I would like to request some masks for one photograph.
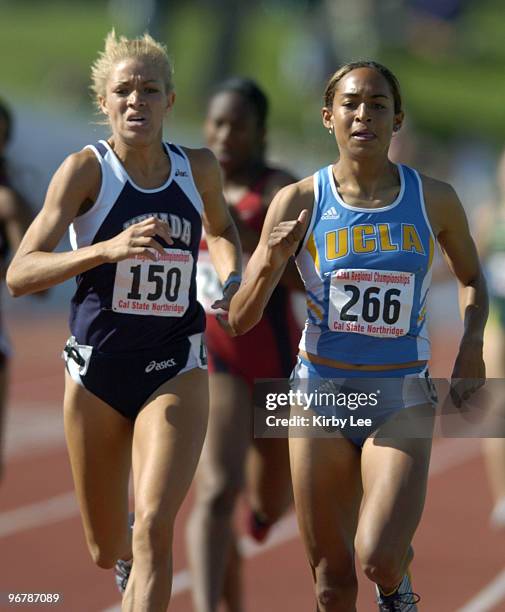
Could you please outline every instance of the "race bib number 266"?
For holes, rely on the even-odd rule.
[[[362,334],[377,337],[392,338],[406,335],[410,328],[410,322],[414,296],[415,274],[409,272],[360,269],[341,269],[333,272],[330,287],[330,304],[328,322],[330,331]]]
[[[155,262],[142,256],[132,257],[117,263],[112,306],[113,311],[120,313],[157,316],[182,317],[188,308],[189,302],[189,292],[193,267],[193,257],[190,251],[175,249],[165,249],[165,253]]]

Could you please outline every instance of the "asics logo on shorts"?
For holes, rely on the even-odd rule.
[[[154,371],[158,371],[173,367],[176,365],[176,361],[173,357],[163,361],[157,362],[154,360],[152,361],[146,366],[145,371],[147,373]]]

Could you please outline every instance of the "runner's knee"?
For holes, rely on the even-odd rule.
[[[404,571],[404,556],[400,556],[384,547],[357,552],[364,574],[372,581],[377,584],[391,586],[399,583],[402,578]]]
[[[354,611],[358,585],[353,561],[350,557],[348,562],[341,565],[337,568],[330,568],[327,563],[323,564],[315,568],[315,589],[319,610],[322,612],[349,612]]]
[[[117,547],[113,545],[109,546],[101,546],[95,543],[88,542],[88,548],[93,561],[97,566],[103,569],[111,569],[123,553],[123,551],[119,551]]]
[[[316,597],[318,605],[318,609],[322,612],[350,612],[355,610],[355,604],[357,596],[357,581],[355,576],[344,579],[340,579],[334,582],[321,584],[316,580]]]
[[[216,517],[229,516],[233,513],[236,501],[242,489],[243,485],[242,479],[233,474],[222,474],[224,475],[210,477],[204,482],[200,482],[199,491],[199,502],[205,505],[209,514]]]

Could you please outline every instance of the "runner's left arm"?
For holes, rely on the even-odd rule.
[[[242,255],[239,236],[228,207],[224,199],[220,167],[214,155],[207,149],[192,150],[190,156],[195,181],[204,204],[203,221],[209,253],[221,283],[224,289],[224,298],[215,306],[227,310],[229,301],[238,288],[240,283],[242,266],[241,259]]]
[[[483,337],[489,309],[487,288],[474,241],[470,233],[468,222],[462,205],[457,195],[451,186],[438,181],[430,181],[425,193],[430,219],[434,219],[433,227],[445,258],[449,266],[459,283],[459,305],[464,324],[464,331],[461,340],[452,375],[453,383],[453,396],[458,406],[485,383],[485,366],[483,358]],[[456,383],[454,379],[462,379]]]

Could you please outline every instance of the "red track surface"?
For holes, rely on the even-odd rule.
[[[78,516],[73,503],[71,476],[63,443],[61,409],[63,386],[63,365],[59,357],[67,332],[65,319],[52,317],[33,321],[18,319],[11,321],[10,330],[16,352],[12,365],[12,378],[8,435],[8,458],[0,499],[0,525],[1,553],[0,592],[59,592],[64,600],[53,609],[75,612],[101,611],[119,602],[111,573],[95,568],[88,557]],[[416,590],[422,594],[422,612],[456,612],[500,573],[505,565],[505,533],[492,532],[487,525],[491,501],[484,475],[482,461],[474,440],[452,441],[436,440],[433,467],[425,513],[414,543],[416,556],[413,568]],[[296,536],[244,561],[247,612],[314,612],[311,580],[301,544]],[[175,542],[175,573],[186,569],[183,532],[191,501],[187,499],[180,513]],[[435,351],[433,373],[439,376],[447,375],[454,346],[443,337]],[[372,588],[363,580],[358,605],[359,612],[374,611]],[[175,612],[191,612],[190,596],[187,590],[175,595],[169,608]],[[20,508],[45,501],[56,497],[53,510],[43,507],[32,507],[26,516],[20,513]],[[505,610],[505,598],[493,607],[474,608],[474,612],[489,610]],[[39,610],[47,606],[18,605],[21,610]],[[450,449],[454,463],[451,468],[447,463]]]

